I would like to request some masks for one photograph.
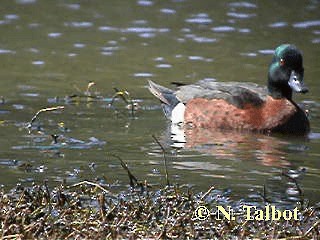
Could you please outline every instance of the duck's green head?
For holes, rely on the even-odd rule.
[[[270,95],[275,98],[283,98],[292,99],[292,91],[303,93],[308,92],[308,88],[304,86],[303,80],[304,74],[303,62],[302,53],[293,45],[287,44],[283,44],[276,48],[271,64],[269,68],[268,77],[268,90]]]

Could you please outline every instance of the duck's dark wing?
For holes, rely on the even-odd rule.
[[[167,105],[169,105],[173,107],[177,105],[180,101],[177,99],[174,91],[168,88],[164,87],[149,80],[149,91],[163,103]]]
[[[182,102],[185,103],[194,98],[219,99],[223,99],[229,103],[234,105],[239,108],[243,108],[246,104],[250,104],[256,106],[262,105],[267,96],[267,92],[266,88],[260,87],[259,85],[252,83],[229,82],[223,83],[224,82],[204,81],[200,81],[196,83],[191,85],[181,86],[178,91],[175,92],[177,99]]]

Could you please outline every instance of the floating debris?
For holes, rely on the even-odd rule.
[[[53,107],[43,108],[38,111],[32,118],[30,122],[28,123],[26,127],[29,131],[30,134],[32,126],[32,125],[36,120],[41,113],[52,111],[60,110],[64,109],[64,106],[56,106],[58,107]]]

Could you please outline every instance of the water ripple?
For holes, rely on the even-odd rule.
[[[79,54],[73,53],[68,53],[67,56],[70,57],[74,57],[78,55]]]
[[[287,26],[289,24],[286,22],[274,22],[276,23],[272,23],[268,25],[269,27],[274,28],[279,28]]]
[[[16,0],[16,3],[19,4],[32,4],[36,3],[36,0]]]
[[[200,61],[211,62],[214,60],[211,58],[206,58],[202,56],[188,56],[188,59],[192,61]]]
[[[79,43],[75,43],[72,45],[76,48],[84,48],[86,45],[87,44]]]
[[[157,64],[156,67],[159,68],[170,68],[173,66],[170,64]]]
[[[25,109],[25,106],[21,104],[13,104],[12,107],[17,110],[21,110]]]
[[[117,31],[118,29],[114,27],[108,26],[100,26],[98,29],[103,32],[113,31]]]
[[[176,10],[172,9],[164,8],[159,10],[161,11],[159,12],[166,14],[175,14],[176,12]]]
[[[101,47],[101,50],[104,51],[114,51],[119,50],[119,47],[117,46],[108,46],[104,47]]]
[[[310,134],[309,132],[308,138],[311,140],[316,140],[320,139],[320,133],[315,132],[311,132]]]
[[[262,49],[258,51],[260,54],[267,55],[273,55],[274,54],[274,50],[272,49]]]
[[[0,114],[9,114],[10,112],[11,111],[5,110],[0,110]],[[3,124],[3,121],[0,123]]]
[[[159,62],[164,61],[164,58],[162,57],[157,57],[152,60],[157,61]]]
[[[153,2],[152,1],[144,0],[138,0],[137,3],[138,5],[143,6],[152,6],[153,4]]]
[[[162,33],[171,31],[167,28],[159,28],[143,27],[128,27],[130,28],[123,29],[122,32],[135,33],[153,33],[157,32]]]
[[[253,3],[247,2],[231,2],[233,3],[229,3],[230,8],[231,7],[240,8],[240,7],[245,8],[257,8],[257,5]]]
[[[51,32],[53,33],[49,33],[48,36],[48,37],[53,38],[58,38],[63,34],[59,32]]]
[[[122,29],[121,32],[126,33],[137,33],[138,35],[139,36],[145,38],[150,38],[155,37],[156,33],[166,33],[170,31],[170,29],[166,28],[160,28],[142,27],[127,27],[129,28]]]
[[[239,27],[238,32],[243,33],[250,33],[251,31],[251,29],[245,28],[240,28]]]
[[[134,20],[132,23],[135,25],[145,25],[149,22],[146,20]]]
[[[105,145],[107,143],[104,141],[102,141],[94,137],[90,137],[87,141],[83,141],[78,139],[72,138],[64,138],[63,140],[64,142],[59,143],[55,143],[48,145],[24,145],[12,146],[11,149],[18,150],[30,149],[45,150],[67,149],[88,149]]]
[[[23,96],[28,97],[38,97],[41,95],[38,93],[22,93],[19,95]]]
[[[16,20],[20,18],[18,15],[14,14],[7,14],[6,16],[5,14],[5,19],[10,20]]]
[[[72,4],[65,4],[64,6],[69,9],[74,10],[79,10],[80,8],[80,4],[74,3]]]
[[[7,49],[0,49],[0,54],[14,54],[17,52]]]
[[[293,24],[293,27],[298,28],[307,28],[316,26],[320,26],[320,20],[315,20],[311,21],[307,21],[299,22]]]
[[[203,37],[197,36],[194,34],[186,34],[185,37],[191,39],[195,42],[200,43],[212,43],[217,41],[217,39],[213,38]]]
[[[45,64],[45,62],[41,60],[35,60],[37,61],[32,61],[33,66],[34,65],[36,65],[40,66]]]
[[[254,57],[258,56],[257,55],[257,54],[253,52],[250,52],[246,53],[240,53],[241,56]]]
[[[230,32],[235,31],[235,28],[230,26],[217,26],[219,27],[215,27],[211,28],[212,31],[217,32]]]
[[[246,19],[251,18],[256,16],[256,14],[252,13],[251,14],[243,13],[229,12],[228,11],[227,16],[241,19]]]
[[[195,14],[191,16],[192,17],[185,20],[188,23],[205,24],[209,24],[213,22],[213,20],[209,18],[209,16],[205,13],[198,13],[200,14]]]
[[[31,53],[38,53],[41,51],[39,49],[35,48],[29,48],[25,50]]]
[[[78,21],[74,21],[70,22],[65,22],[64,25],[68,27],[83,28],[88,28],[93,26],[93,23],[91,22],[84,21],[76,22]]]
[[[28,28],[37,28],[41,26],[41,24],[39,23],[31,23],[27,25],[30,27]]]
[[[150,77],[154,76],[154,74],[145,72],[142,72],[138,73],[134,73],[133,76],[136,77]]]
[[[316,38],[311,41],[311,42],[315,44],[316,44],[320,43],[320,38]]]

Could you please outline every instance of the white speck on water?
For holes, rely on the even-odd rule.
[[[80,8],[80,4],[74,3],[72,4],[65,4],[65,5],[68,9],[75,10],[79,10]]]
[[[256,16],[256,14],[252,13],[251,14],[243,13],[232,12],[228,12],[227,15],[227,16],[236,18],[241,19],[246,19],[251,18]]]
[[[102,55],[106,56],[110,56],[114,53],[112,52],[106,51],[102,51],[101,54]]]
[[[311,27],[320,26],[320,20],[315,20],[311,21],[307,21],[299,22],[293,24],[293,27],[298,28],[307,28]]]
[[[88,28],[93,26],[93,23],[91,22],[82,21],[78,22],[77,21],[74,21],[70,22],[65,22],[64,25],[68,27],[83,28]]]
[[[257,55],[257,54],[253,52],[250,52],[246,53],[240,53],[241,56],[254,57],[258,56]]]
[[[29,26],[29,28],[36,28],[42,25],[39,23],[31,23],[27,26]]]
[[[246,28],[242,28],[238,29],[238,32],[243,33],[249,33],[252,31],[250,29]]]
[[[19,19],[19,16],[15,14],[7,14],[6,16],[5,14],[5,19],[10,20],[15,20]]]
[[[12,107],[17,110],[21,110],[25,108],[25,106],[21,104],[13,104]]]
[[[35,60],[37,61],[32,61],[32,64],[35,65],[39,65],[40,66],[45,64],[45,62],[40,60]]]
[[[72,45],[76,48],[84,48],[86,45],[87,44],[79,43],[75,43]]]
[[[17,52],[7,49],[0,49],[0,54],[14,54]]]
[[[204,13],[197,13],[199,14],[194,14],[189,18],[185,19],[185,22],[189,23],[202,24],[209,24],[213,22],[213,20],[209,18],[208,14]]]
[[[270,55],[274,54],[274,50],[272,49],[262,49],[258,51],[260,54],[266,55]]]
[[[114,40],[110,40],[109,42],[108,40],[108,44],[112,45],[116,45],[118,42]]]
[[[159,68],[170,68],[173,66],[169,64],[157,64],[156,67]]]
[[[68,55],[67,53],[68,57],[74,57],[78,55],[79,54],[73,53],[68,53]]]
[[[230,32],[235,31],[235,28],[230,26],[217,26],[219,27],[215,27],[211,28],[212,31],[217,32]]]
[[[22,93],[19,95],[23,96],[28,97],[38,97],[41,95],[38,93]]]
[[[230,8],[231,7],[238,8],[257,8],[257,5],[253,3],[247,2],[231,2],[233,3],[229,3]]]
[[[41,51],[38,49],[34,48],[31,48],[27,49],[29,52],[34,53],[38,53]]]
[[[159,12],[166,14],[175,14],[176,12],[176,10],[172,9],[164,8],[159,10],[161,11]]]
[[[190,33],[191,31],[191,29],[189,28],[182,28],[180,31],[184,33]]]
[[[155,61],[159,62],[164,61],[164,58],[162,57],[158,57],[154,58],[154,60]]]
[[[117,28],[109,26],[101,26],[97,29],[99,29],[99,31],[106,32],[110,31],[114,31],[119,30]]]
[[[152,6],[153,4],[153,2],[152,1],[142,0],[138,0],[137,3],[138,5],[143,6]]]
[[[193,34],[186,34],[185,37],[188,38],[192,39],[194,42],[201,43],[212,43],[217,41],[217,39],[213,38],[203,37],[197,36]]]
[[[204,57],[200,56],[189,56],[188,59],[194,61],[199,60],[197,61],[201,60],[204,60]]]
[[[106,47],[101,47],[101,50],[105,51],[109,51],[109,52],[118,50],[120,48],[117,46],[108,46]]]
[[[36,0],[16,0],[16,3],[19,4],[32,4],[36,3]]]
[[[49,33],[48,36],[48,37],[53,38],[59,38],[62,34],[63,33],[55,32],[51,32],[53,33]]]
[[[141,72],[139,73],[134,73],[133,76],[136,77],[150,77],[155,76],[151,73]]]
[[[135,25],[145,25],[149,22],[146,20],[142,20],[144,19],[140,20],[134,20],[133,23]]]
[[[315,44],[316,44],[320,43],[320,38],[316,38],[311,41],[311,42]]]
[[[272,23],[268,25],[269,27],[274,28],[280,28],[288,26],[288,23],[286,22],[274,22],[276,23]]]

